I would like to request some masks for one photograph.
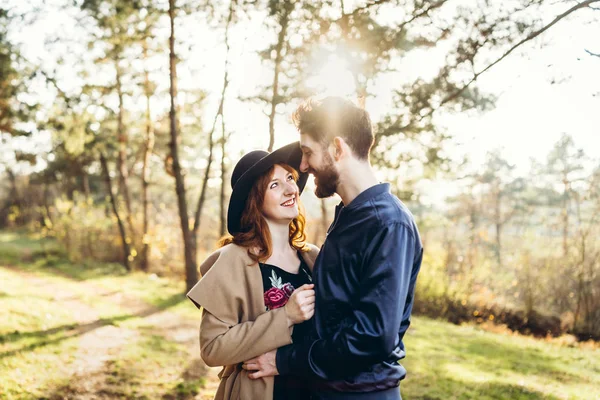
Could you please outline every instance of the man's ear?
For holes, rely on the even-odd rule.
[[[346,152],[347,150],[347,146],[343,138],[336,136],[333,140],[333,156],[336,161],[339,161]]]

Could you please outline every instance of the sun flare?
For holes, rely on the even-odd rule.
[[[308,87],[315,91],[318,95],[331,96],[348,96],[355,93],[356,87],[353,76],[348,67],[347,61],[335,54],[331,54],[326,59],[321,68],[317,69],[317,73],[309,78],[306,83]]]

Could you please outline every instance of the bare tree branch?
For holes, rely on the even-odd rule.
[[[504,59],[523,44],[532,40],[550,28],[563,19],[577,10],[583,8],[588,7],[593,3],[599,2],[600,0],[587,0],[577,4],[568,10],[558,16],[551,22],[540,29],[531,33],[526,37],[514,45],[501,56],[482,70],[474,74],[473,78],[466,84],[456,91],[450,94],[443,99],[438,106],[425,115],[424,117],[432,114],[443,105],[455,99],[460,95],[483,74]]]
[[[475,72],[471,80],[443,98],[437,106],[431,106],[429,111],[413,119],[407,123],[400,126],[395,130],[402,132],[407,130],[419,123],[430,117],[444,105],[458,98],[463,93],[482,75],[511,54],[512,52],[525,43],[537,37],[563,19],[577,10],[583,8],[589,8],[591,4],[600,2],[600,0],[586,0],[577,4],[555,18],[549,23],[538,30],[534,31],[514,45],[497,59],[479,72]],[[375,140],[373,148],[377,147],[379,141],[383,135],[379,132],[375,136]]]
[[[358,14],[361,12],[365,11],[374,6],[376,6],[384,4],[389,2],[391,0],[373,0],[368,2],[363,6],[359,7],[358,7],[349,14],[345,14],[345,16],[349,15],[353,16]]]
[[[432,12],[432,10],[440,7],[448,1],[449,0],[439,0],[420,12],[414,15],[413,16],[413,17],[399,25],[398,28],[402,29],[407,25],[413,22],[417,19],[422,17],[428,15],[431,10]]]
[[[372,7],[382,5],[390,2],[390,0],[372,0],[363,6],[355,8],[350,14],[343,13],[342,17],[333,22],[339,23],[345,18],[351,16],[355,16],[367,10]],[[430,5],[426,8],[413,15],[411,18],[401,23],[398,27],[400,29],[409,24],[413,22],[417,19],[427,15],[431,10],[438,8],[450,0],[439,0],[434,3]]]
[[[224,124],[224,106],[226,91],[229,83],[228,72],[229,53],[230,49],[229,42],[228,43],[230,25],[233,19],[234,9],[237,4],[237,0],[232,0],[230,4],[229,13],[226,25],[225,34],[226,53],[224,65],[224,77],[220,100],[219,106],[216,114],[214,118],[211,130],[209,134],[209,153],[208,160],[204,175],[200,194],[195,213],[193,229],[193,233],[196,234],[199,229],[202,209],[205,202],[208,182],[210,175],[210,171],[214,156],[214,141],[213,136],[215,132],[216,126],[219,117],[220,115],[222,124]]]
[[[600,53],[594,53],[586,49],[583,49],[590,55],[596,57],[600,57]]]

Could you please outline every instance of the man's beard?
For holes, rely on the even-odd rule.
[[[326,152],[325,157],[325,164],[323,168],[319,171],[315,170],[311,171],[316,179],[316,186],[315,193],[318,198],[326,198],[331,196],[336,193],[337,187],[339,183],[339,175],[334,166],[332,158]]]

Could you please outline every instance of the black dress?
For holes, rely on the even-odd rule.
[[[290,296],[295,289],[303,285],[312,283],[312,276],[310,270],[302,258],[300,257],[301,262],[298,274],[290,273],[274,265],[269,264],[259,263],[263,280],[264,298],[265,306],[267,310],[271,310],[285,306]],[[293,376],[281,376],[275,376],[273,400],[301,400],[308,399],[310,395],[307,388],[307,384],[301,379]],[[300,343],[309,339],[312,331],[312,320],[295,325],[292,335],[292,339],[294,343]]]

